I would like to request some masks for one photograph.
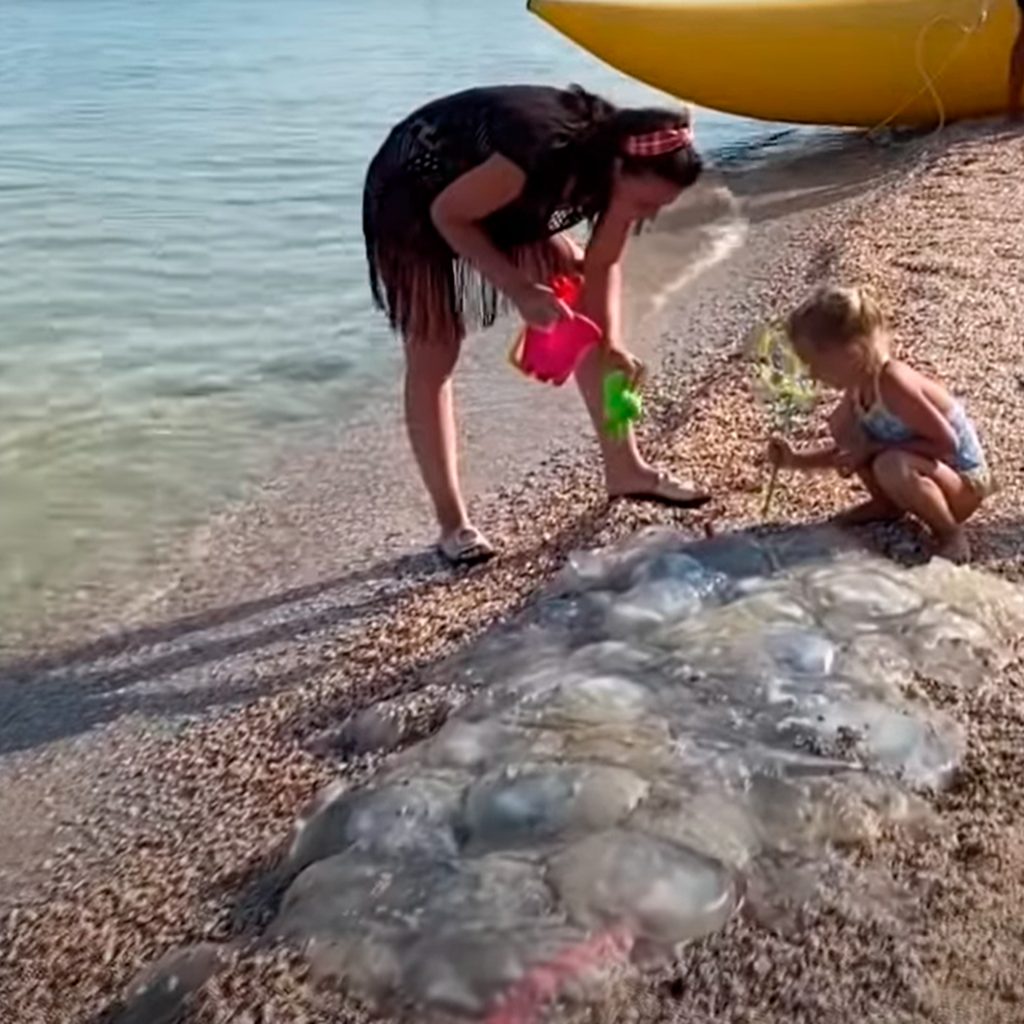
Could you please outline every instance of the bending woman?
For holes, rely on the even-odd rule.
[[[405,416],[410,442],[440,526],[439,550],[448,561],[463,564],[488,559],[495,551],[469,520],[459,485],[451,376],[467,331],[491,325],[503,304],[512,303],[527,323],[544,329],[569,313],[546,284],[554,272],[577,272],[585,277],[578,309],[603,327],[603,343],[581,362],[576,378],[600,441],[608,494],[693,508],[710,499],[645,463],[631,434],[625,443],[609,443],[602,434],[602,377],[606,368],[620,368],[635,378],[643,367],[623,346],[620,334],[620,261],[634,224],[652,217],[695,181],[702,170],[684,111],[619,108],[576,87],[568,90],[533,86],[478,88],[435,101],[396,125],[369,167],[364,196],[364,230],[373,297],[405,341]],[[593,229],[584,253],[564,231],[586,220]]]

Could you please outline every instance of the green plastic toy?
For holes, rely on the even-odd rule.
[[[614,371],[605,376],[603,384],[605,431],[609,437],[620,441],[625,439],[632,424],[641,418],[643,411],[643,403],[640,394],[632,387],[626,374],[620,371]]]

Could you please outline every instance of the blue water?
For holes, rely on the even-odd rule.
[[[18,614],[154,558],[181,530],[259,476],[280,447],[334,428],[391,383],[396,349],[367,300],[358,204],[365,166],[390,124],[429,97],[482,82],[579,82],[621,101],[650,100],[654,94],[610,71],[527,14],[518,0],[0,0],[0,608]],[[766,127],[701,113],[697,125],[704,148],[719,152],[764,137]]]

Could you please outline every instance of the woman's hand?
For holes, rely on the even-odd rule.
[[[551,288],[540,284],[532,283],[524,286],[511,296],[523,319],[529,326],[542,330],[548,330],[561,320],[573,315],[572,310],[556,296]]]
[[[646,377],[646,368],[643,362],[630,352],[618,345],[606,345],[603,351],[605,365],[608,371],[620,371],[626,376],[632,386],[639,386]]]

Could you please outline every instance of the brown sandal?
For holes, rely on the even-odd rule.
[[[626,500],[653,504],[685,510],[697,509],[705,506],[712,501],[712,494],[698,490],[693,486],[683,486],[666,473],[662,472],[658,474],[654,487],[648,491],[627,493],[614,496],[614,500]]]

